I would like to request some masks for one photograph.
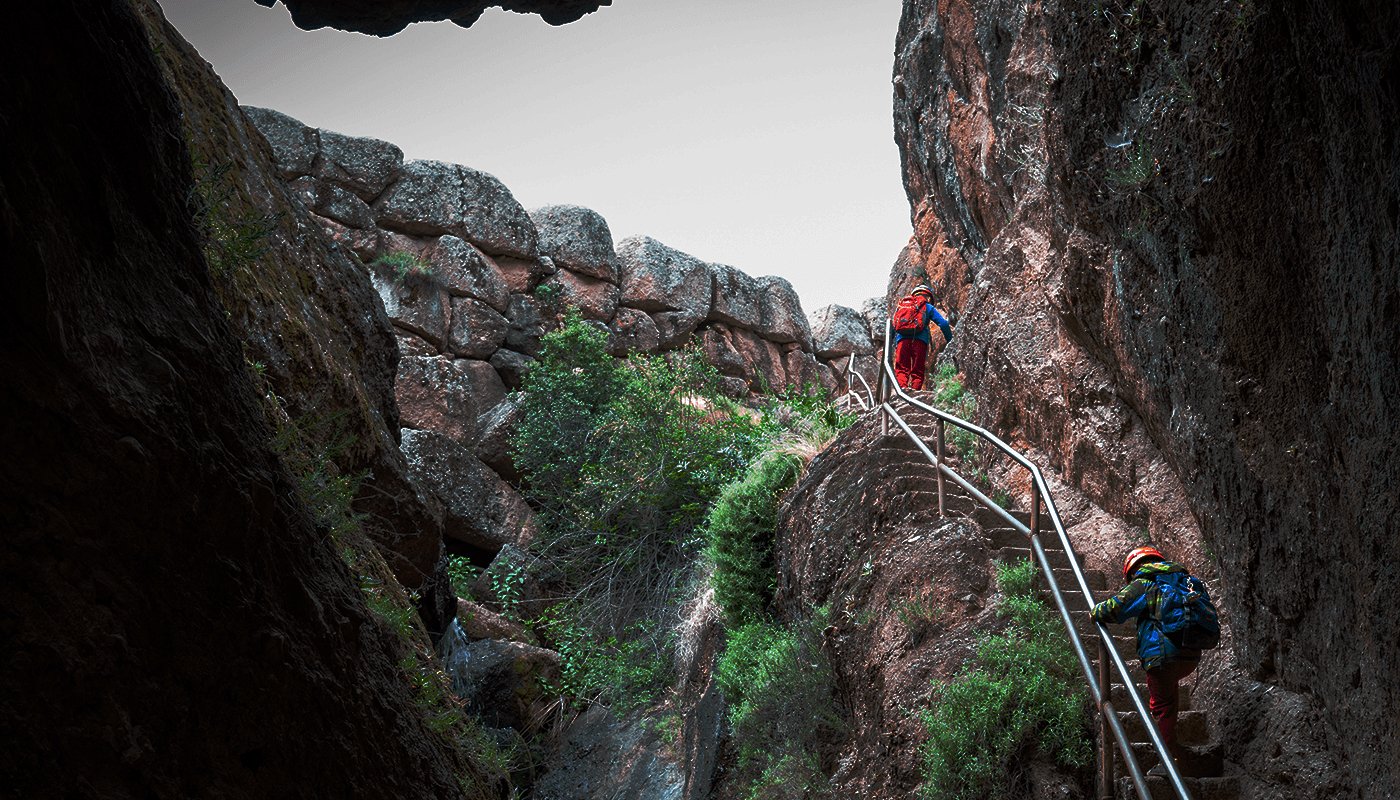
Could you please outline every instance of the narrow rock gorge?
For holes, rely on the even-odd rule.
[[[1045,471],[1077,550],[1108,590],[1124,549],[1150,539],[1209,579],[1226,618],[1226,639],[1192,683],[1232,798],[1390,798],[1400,792],[1398,636],[1385,611],[1396,591],[1400,358],[1400,12],[1393,3],[1243,0],[1218,3],[908,0],[893,40],[892,114],[914,233],[889,275],[887,295],[805,312],[790,282],[682,252],[643,234],[616,241],[606,219],[581,204],[524,209],[489,167],[410,159],[394,143],[314,128],[278,110],[242,106],[151,0],[62,1],[19,8],[0,93],[0,221],[6,248],[3,516],[0,708],[8,733],[0,777],[17,797],[747,798],[927,796],[925,710],[1005,620],[996,560],[1020,559],[1006,529],[959,498],[941,518],[930,471],[900,434],[812,399],[844,393],[850,369],[874,383],[887,306],[916,283],[930,283],[958,331],[938,362],[972,419],[1030,454]],[[737,430],[736,452],[763,430],[789,446],[793,475],[745,464],[723,498],[766,525],[750,558],[761,616],[736,603],[714,519],[675,534],[696,562],[677,573],[664,632],[643,616],[589,640],[548,615],[568,577],[538,554],[552,521],[518,455],[528,383],[557,335],[599,342],[608,362],[678,365],[692,354],[714,375],[714,397],[681,397],[688,431]],[[390,35],[419,20],[472,24],[490,6],[569,23],[609,2],[340,2],[283,0],[297,25]],[[665,685],[634,708],[569,693],[583,651],[625,653],[632,630],[663,642]],[[773,730],[756,740],[735,711],[756,708],[722,656],[736,640],[785,657],[791,683]],[[1032,797],[1089,797],[1089,770],[1040,759],[1021,765],[1017,786]],[[1025,509],[1031,488],[1023,475],[963,453],[1008,505]],[[700,518],[687,498],[667,518]]]

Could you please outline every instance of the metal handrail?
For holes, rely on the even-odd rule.
[[[1151,800],[1145,779],[1111,700],[1111,682],[1106,665],[1110,659],[1168,773],[1169,781],[1179,800],[1191,800],[1191,796],[1152,719],[1137,692],[1126,663],[1113,645],[1111,634],[1101,622],[1093,622],[1099,636],[1100,669],[1096,675],[1039,538],[1040,507],[1042,500],[1059,540],[1068,557],[1070,568],[1089,610],[1096,604],[1044,477],[1036,465],[998,437],[979,426],[917,400],[900,387],[891,366],[892,328],[887,322],[879,382],[878,400],[882,412],[882,431],[888,435],[888,421],[892,419],[937,469],[939,512],[944,516],[944,476],[948,477],[984,506],[1029,538],[1032,551],[1042,571],[1101,716],[1099,796],[1105,798],[1112,796],[1112,753],[1106,742],[1109,734],[1115,739],[1140,800]],[[1034,487],[1030,526],[1021,523],[943,462],[944,423],[961,428],[994,446],[1030,473]],[[895,396],[913,407],[933,415],[937,421],[935,454],[889,402]]]
[[[875,406],[874,396],[869,384],[855,369],[855,361],[856,355],[853,351],[850,355],[847,370],[847,395],[853,395],[860,404],[863,411],[868,411]],[[852,380],[853,376],[859,379],[865,390],[865,397],[855,394]]]

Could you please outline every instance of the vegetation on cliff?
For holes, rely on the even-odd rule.
[[[1013,565],[998,565],[997,580],[1002,596],[998,610],[1006,624],[1002,631],[982,638],[975,658],[954,681],[935,686],[935,705],[923,715],[929,738],[924,749],[925,778],[923,797],[957,800],[996,800],[1028,796],[1024,768],[1037,758],[1077,770],[1086,767],[1093,759],[1086,699],[1077,687],[1075,660],[1061,628],[1039,596],[1035,584],[1036,567],[1028,561]]]

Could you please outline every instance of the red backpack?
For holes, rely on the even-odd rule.
[[[894,311],[891,321],[895,331],[902,334],[918,334],[925,326],[924,310],[928,301],[921,295],[909,295],[900,299]]]

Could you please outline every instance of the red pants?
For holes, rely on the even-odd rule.
[[[897,341],[894,350],[894,369],[897,381],[901,388],[919,390],[923,388],[929,344],[920,340],[911,338]]]
[[[1170,751],[1175,749],[1175,729],[1178,713],[1179,691],[1179,682],[1194,671],[1199,663],[1195,661],[1174,661],[1146,672],[1150,712],[1154,719],[1164,742]]]

